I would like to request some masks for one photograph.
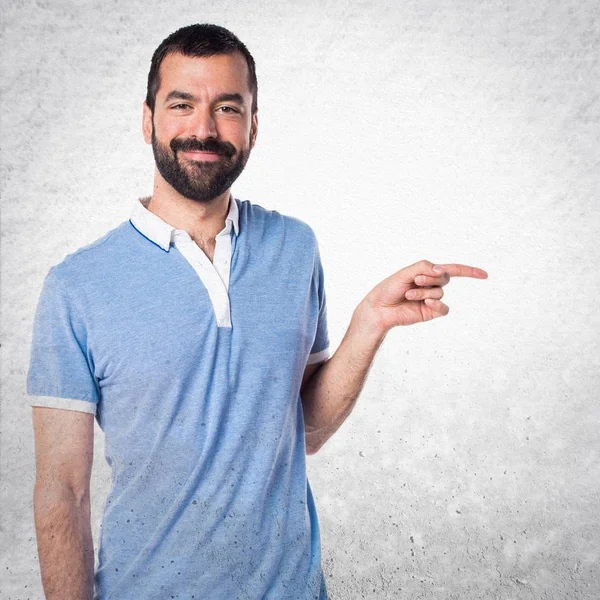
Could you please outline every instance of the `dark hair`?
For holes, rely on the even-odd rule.
[[[257,80],[254,60],[247,48],[232,32],[220,26],[212,24],[196,24],[181,28],[168,36],[158,47],[153,54],[148,78],[146,102],[153,113],[154,112],[156,95],[161,83],[159,71],[161,63],[168,54],[177,53],[192,57],[208,57],[221,54],[231,54],[238,52],[242,54],[246,61],[249,73],[248,84],[253,95],[252,106],[252,113],[257,112]]]

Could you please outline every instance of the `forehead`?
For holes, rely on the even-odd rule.
[[[160,86],[157,92],[157,97],[164,96],[174,89],[181,91],[217,91],[236,92],[242,94],[251,94],[249,83],[249,71],[245,60],[239,51],[231,54],[221,54],[208,57],[191,57],[176,53],[168,54],[163,60],[160,66]]]

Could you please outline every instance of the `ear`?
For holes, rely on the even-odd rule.
[[[152,120],[153,114],[149,106],[144,101],[143,105],[143,109],[142,130],[145,142],[148,144],[152,143],[153,124]]]
[[[258,114],[256,111],[252,117],[252,121],[250,137],[250,148],[253,149],[256,142],[258,126]]]

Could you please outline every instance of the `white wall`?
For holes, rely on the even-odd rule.
[[[379,353],[357,409],[319,454],[310,458],[310,476],[320,517],[325,569],[331,598],[592,599],[600,595],[599,335],[598,166],[600,133],[599,4],[593,1],[433,1],[217,2],[66,2],[3,2],[2,101],[2,382],[1,435],[3,558],[0,597],[23,600],[42,596],[31,507],[34,472],[31,412],[25,392],[32,320],[42,281],[50,266],[127,218],[134,199],[151,191],[153,160],[140,134],[141,109],[151,54],[162,39],[181,25],[212,21],[234,30],[256,57],[259,80],[259,140],[246,171],[233,188],[236,196],[308,221],[319,237],[326,278],[331,338],[338,345],[355,305],[381,278],[419,259],[473,264],[489,271],[488,281],[455,279],[446,289],[448,317],[391,332]],[[98,428],[92,490],[95,537],[109,478]]]

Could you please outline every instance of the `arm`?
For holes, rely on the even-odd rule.
[[[355,311],[348,329],[340,345],[331,358],[324,362],[316,365],[310,365],[306,368],[301,394],[305,423],[305,435],[307,454],[315,454],[341,425],[353,409],[365,382],[375,355],[385,336],[382,332],[372,327],[364,319],[364,305],[360,304]]]
[[[94,415],[77,411],[40,407],[33,407],[33,415],[36,461],[36,479],[34,493],[34,514],[42,582],[47,600],[93,600],[94,553],[90,521],[90,496],[89,487],[93,454],[93,425]]]
[[[377,285],[363,300],[354,312],[350,325],[338,349],[329,360],[317,366],[314,372],[306,370],[301,392],[305,424],[306,449],[308,454],[315,454],[341,425],[353,409],[364,383],[376,353],[389,330],[396,326],[423,322],[448,314],[449,308],[439,300],[443,297],[442,287],[448,283],[451,276],[464,276],[484,279],[488,277],[485,271],[464,265],[450,264],[434,266],[430,261],[421,261],[399,271]]]

